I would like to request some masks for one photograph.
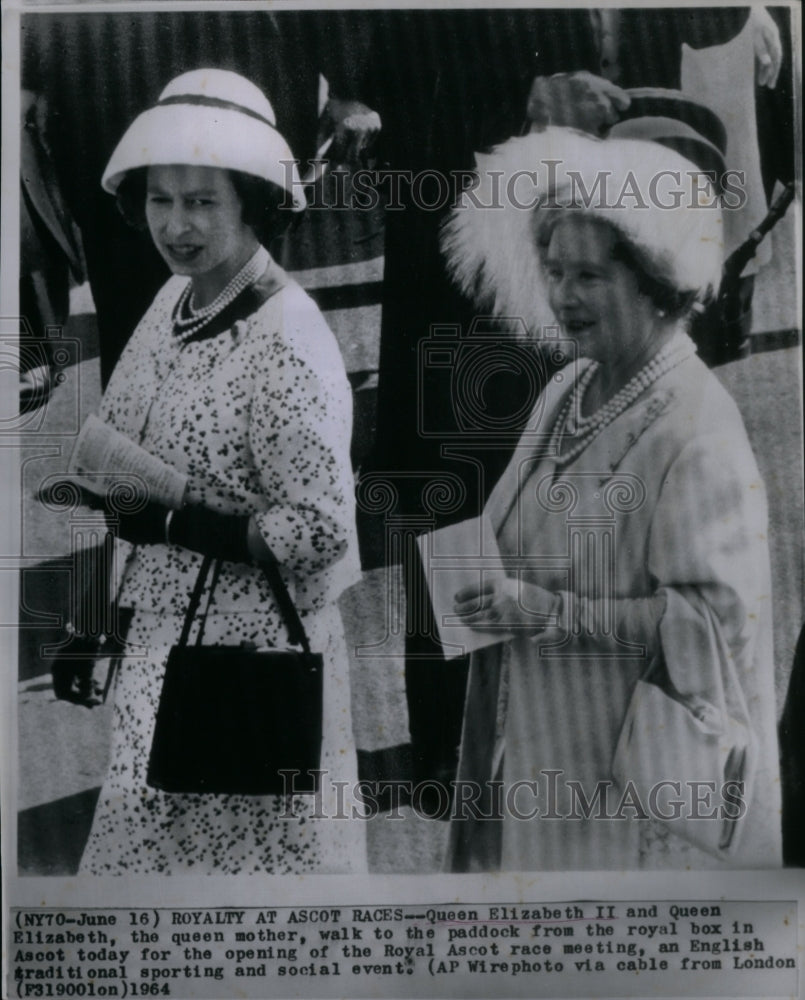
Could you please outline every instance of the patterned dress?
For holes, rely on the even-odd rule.
[[[183,342],[172,334],[172,312],[188,279],[173,276],[158,294],[123,353],[102,400],[100,417],[189,477],[188,499],[224,513],[251,513],[280,564],[315,650],[324,652],[323,786],[320,796],[177,795],[160,792],[146,785],[145,774],[166,657],[178,634],[202,557],[184,548],[159,544],[130,547],[121,542],[119,604],[134,610],[126,654],[116,679],[111,760],[80,871],[95,874],[168,873],[195,874],[337,872],[365,871],[365,831],[349,794],[358,777],[351,722],[348,658],[336,598],[359,577],[350,459],[351,395],[336,341],[313,301],[272,262],[263,277],[201,335]],[[258,568],[224,561],[207,620],[205,643],[287,645],[285,631],[273,598]]]

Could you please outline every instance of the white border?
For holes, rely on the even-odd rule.
[[[294,877],[116,878],[19,878],[14,874],[16,849],[17,642],[14,628],[0,628],[0,660],[4,667],[2,678],[2,770],[3,856],[12,862],[3,867],[4,941],[9,906],[187,905],[262,905],[266,903],[320,904],[453,902],[480,903],[506,900],[541,902],[610,899],[770,899],[798,901],[800,953],[805,946],[805,870],[742,872],[640,872],[538,873],[465,876],[398,876],[372,875],[362,878],[339,876]],[[266,3],[241,0],[149,0],[126,2],[37,3],[14,0],[3,7],[2,232],[0,246],[0,317],[18,314],[18,213],[20,14],[220,10],[231,12],[266,9]],[[20,472],[12,438],[2,437],[0,455],[4,515],[0,520],[0,564],[19,553],[19,506]],[[16,573],[7,572],[0,580],[1,622],[15,621],[18,597]],[[346,0],[329,0],[328,9],[358,7],[386,8],[443,6],[435,3],[351,3]],[[16,399],[16,373],[1,369],[3,404]],[[791,5],[795,43],[801,36],[801,10],[792,0]],[[276,11],[298,9],[309,5],[278,0],[270,5]],[[700,0],[683,0],[674,6],[732,6],[726,2],[705,4]],[[507,0],[507,7],[558,6],[517,0]],[[486,7],[488,2],[463,2],[452,7]],[[798,48],[796,72],[801,81],[801,52]],[[648,4],[626,0],[617,6],[644,6]],[[589,6],[565,0],[564,7]],[[805,991],[805,974],[799,978]]]

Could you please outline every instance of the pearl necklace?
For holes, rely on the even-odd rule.
[[[181,294],[174,310],[173,319],[174,326],[173,330],[174,334],[183,344],[235,300],[245,289],[251,285],[264,273],[269,262],[269,253],[260,245],[255,253],[209,305],[199,308],[192,307],[192,281],[188,282]]]
[[[559,467],[567,465],[580,455],[597,435],[626,410],[649,388],[665,374],[695,353],[695,347],[687,335],[679,332],[643,368],[639,370],[619,392],[588,417],[581,417],[583,399],[599,367],[597,362],[591,363],[578,379],[574,388],[570,393],[555,422],[548,446],[548,453]],[[578,437],[576,443],[564,454],[560,453],[561,441],[566,436]]]

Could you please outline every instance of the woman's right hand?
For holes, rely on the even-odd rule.
[[[560,596],[534,584],[512,577],[486,579],[481,586],[472,585],[461,589],[455,595],[454,612],[463,618],[463,623],[477,630],[498,630],[505,627],[537,633],[557,622],[562,609],[562,600]]]
[[[248,514],[229,514],[218,512],[200,504],[188,504],[177,511],[157,502],[149,502],[133,511],[122,505],[113,487],[101,495],[83,487],[75,477],[56,482],[40,492],[40,500],[49,505],[64,506],[59,496],[71,499],[71,506],[78,502],[94,510],[103,511],[109,529],[122,539],[134,545],[153,544],[175,544],[199,553],[228,561],[246,563],[264,561],[271,558],[270,551],[260,537],[261,545],[252,539],[257,528]]]

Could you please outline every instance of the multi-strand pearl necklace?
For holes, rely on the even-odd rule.
[[[555,421],[548,447],[548,453],[559,466],[567,465],[580,455],[600,432],[626,410],[649,388],[661,377],[695,352],[694,344],[686,334],[678,333],[644,367],[639,370],[619,392],[592,414],[586,417],[581,416],[584,397],[599,367],[597,361],[590,364],[577,381]],[[562,440],[567,436],[576,438],[575,444],[564,453],[560,452]]]
[[[183,342],[189,339],[229,305],[248,287],[254,283],[265,271],[269,261],[269,253],[260,245],[255,253],[209,305],[197,309],[192,306],[192,280],[188,283],[181,294],[174,311],[174,335]]]

